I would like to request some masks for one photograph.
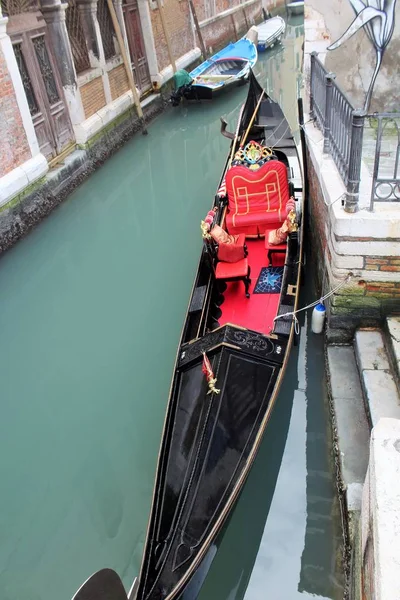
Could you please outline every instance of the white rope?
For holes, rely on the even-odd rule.
[[[353,275],[350,272],[344,280],[329,292],[323,296],[318,300],[313,302],[306,306],[296,310],[296,311],[289,312],[284,314],[278,315],[274,318],[274,323],[278,319],[287,317],[289,316],[293,316],[295,327],[295,331],[297,335],[300,330],[299,322],[296,315],[300,312],[307,310],[310,308],[312,308],[318,304],[322,303],[328,298],[337,292],[341,288],[346,284]]]

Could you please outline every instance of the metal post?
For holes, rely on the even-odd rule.
[[[378,117],[378,125],[377,138],[375,148],[375,156],[374,161],[373,176],[371,192],[370,205],[370,211],[373,211],[374,206],[375,192],[377,180],[379,172],[379,166],[381,149],[382,137],[382,119]]]
[[[310,55],[310,117],[312,120],[315,119],[314,108],[314,102],[313,91],[315,72],[315,59],[316,59],[318,55],[316,51],[313,51]]]
[[[325,81],[326,97],[325,101],[324,124],[324,134],[323,153],[329,153],[330,149],[330,130],[332,114],[332,102],[333,82],[336,76],[334,73],[330,72],[325,75]]]
[[[360,182],[361,164],[362,150],[364,127],[364,123],[366,112],[362,110],[354,110],[352,114],[352,119],[350,145],[350,159],[348,171],[347,185],[344,210],[349,213],[354,213],[358,211],[359,188]]]

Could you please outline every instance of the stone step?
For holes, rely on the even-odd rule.
[[[327,347],[327,359],[330,384],[330,392],[335,416],[340,468],[349,513],[360,510],[362,489],[368,464],[370,431],[366,415],[362,390],[353,347],[351,346],[332,345]]]
[[[392,373],[389,357],[385,346],[384,337],[382,331],[378,329],[360,329],[356,332],[354,343],[356,357],[360,374],[361,383],[364,394],[366,411],[371,427],[373,427],[378,423],[379,419],[384,417],[400,419],[400,399],[395,379]]]
[[[391,316],[393,317],[387,317],[386,322],[388,334],[386,338],[388,350],[390,355],[395,372],[397,382],[399,388],[400,380],[400,317]]]

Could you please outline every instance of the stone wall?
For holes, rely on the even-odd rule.
[[[380,420],[372,432],[370,447],[370,458],[368,470],[363,492],[361,515],[361,597],[365,600],[398,600],[400,593],[399,577],[400,573],[399,545],[400,541],[400,523],[399,519],[400,507],[400,420],[385,418]]]
[[[18,108],[15,92],[11,78],[1,46],[0,47],[0,177],[1,177],[30,158],[31,154],[22,120],[21,114]]]
[[[226,0],[219,0],[217,3],[217,13],[212,17],[206,17],[204,9],[200,13],[204,18],[201,25],[202,33],[205,45],[210,53],[214,52],[220,49],[230,41],[234,41],[246,33],[251,26],[262,22],[262,9],[261,4],[257,2],[231,15],[221,18],[218,15],[226,10],[231,9],[240,4],[239,0],[235,0],[228,6]]]
[[[362,27],[361,29],[335,50],[327,51],[325,57],[325,65],[328,70],[335,73],[337,82],[356,108],[363,107],[368,89],[373,75],[377,60],[376,50]],[[398,78],[400,71],[399,57],[400,53],[400,2],[395,7],[394,19],[395,23],[393,36],[383,55],[382,64],[377,77],[370,106],[370,112],[377,111],[397,111],[399,107],[399,93],[397,87],[394,83]],[[317,42],[322,42],[325,47],[337,41],[344,33],[356,17],[349,0],[331,0],[325,3],[318,0],[307,0],[306,7],[306,19],[312,19],[315,23],[319,23],[315,36]],[[380,3],[368,3],[371,7],[380,4],[388,11],[393,2],[384,2]],[[381,24],[379,17],[374,20],[374,26],[376,30],[380,30]]]

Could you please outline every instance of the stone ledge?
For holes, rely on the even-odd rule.
[[[377,206],[374,212],[368,211],[372,180],[367,167],[362,163],[361,175],[359,211],[354,214],[345,213],[339,198],[345,193],[345,187],[334,162],[331,156],[323,153],[323,136],[320,130],[312,123],[308,123],[305,127],[305,132],[308,139],[307,148],[320,184],[326,204],[329,208],[332,229],[335,235],[340,237],[353,238],[358,242],[358,238],[370,238],[371,249],[370,254],[376,254],[372,248],[375,238],[388,240],[400,238],[400,207],[393,207],[393,204]]]
[[[358,366],[360,371],[361,379],[367,410],[372,428],[377,424],[380,418],[400,418],[400,400],[396,384],[390,370],[390,363],[385,346],[383,334],[380,329],[370,330],[361,329],[356,332],[355,339],[355,348]]]
[[[367,469],[368,459],[369,429],[366,417],[361,386],[352,346],[337,346],[333,345],[327,347],[327,363],[330,386],[330,391],[335,417],[337,435],[338,455],[341,478],[343,483],[347,509],[350,513],[359,511],[361,502],[362,487]]]
[[[21,193],[24,189],[43,177],[47,172],[49,167],[46,158],[40,153],[30,159],[0,178],[0,207],[6,204]]]
[[[361,371],[367,369],[374,370],[378,369],[385,370],[390,370],[389,361],[385,349],[383,336],[380,330],[377,329],[373,330],[363,330],[361,329],[356,332],[355,339],[355,348],[358,365]]]
[[[368,542],[370,549],[370,559],[367,565],[363,562],[363,570],[373,583],[373,597],[377,600],[399,600],[400,548],[400,438],[400,420],[385,418],[380,420],[372,432],[370,447],[370,459],[367,477],[363,493],[361,519],[362,527],[361,556],[364,557]]]
[[[397,382],[400,383],[400,317],[388,317],[386,321],[389,336],[389,350],[392,356],[393,364],[396,370]]]

